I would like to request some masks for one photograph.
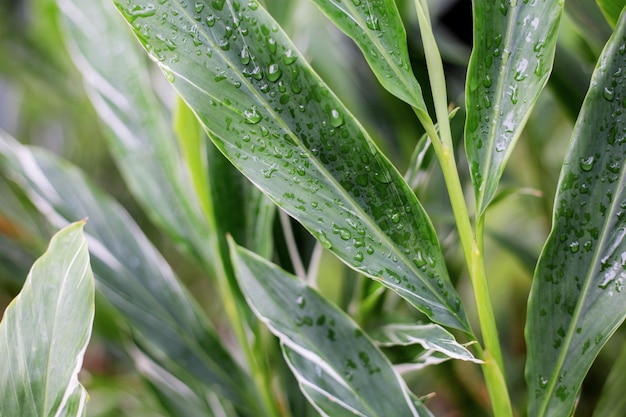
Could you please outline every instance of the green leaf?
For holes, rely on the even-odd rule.
[[[626,317],[626,239],[626,140],[624,134],[626,127],[623,109],[626,98],[626,75],[623,70],[626,66],[626,15],[622,15],[620,23],[602,55],[593,76],[590,88],[574,130],[571,144],[561,172],[551,233],[541,255],[535,274],[529,302],[526,336],[528,349],[526,376],[529,388],[529,416],[563,416],[571,414],[583,379],[598,352]]]
[[[465,133],[466,147],[476,199],[477,212],[480,217],[495,194],[505,165],[539,95],[547,81],[552,67],[559,23],[564,2],[552,0],[524,1],[510,2],[506,1],[478,0],[473,2],[474,26],[474,45],[467,76],[466,97],[467,116]]]
[[[86,233],[89,240],[93,266],[99,285],[99,289],[112,305],[116,307],[130,324],[138,346],[164,368],[198,392],[215,391],[244,409],[254,410],[256,401],[248,378],[221,343],[219,338],[194,300],[181,285],[168,264],[153,246],[124,209],[86,180],[79,170],[41,150],[27,148],[0,131],[0,165],[21,186],[41,212],[55,225],[66,224],[68,219],[89,217]]]
[[[189,180],[189,173],[176,143],[174,133],[169,122],[171,117],[162,107],[150,80],[150,70],[143,53],[114,6],[109,1],[87,0],[58,0],[65,29],[65,41],[75,63],[81,72],[89,96],[99,116],[107,128],[108,147],[127,185],[148,216],[179,245],[200,259],[211,250],[208,237],[210,233],[198,200]]]
[[[593,417],[620,417],[626,415],[626,398],[623,387],[626,385],[626,372],[623,371],[626,369],[626,344],[623,348],[616,361],[611,364],[611,370],[604,384],[599,401],[593,413]]]
[[[381,281],[437,322],[470,332],[459,298],[450,282],[436,234],[429,219],[413,193],[393,166],[379,151],[360,125],[321,81],[270,16],[254,0],[245,4],[229,1],[199,1],[192,5],[176,1],[156,5],[148,0],[133,2],[125,0],[116,3],[133,27],[137,36],[199,118],[210,136],[231,162],[283,209],[303,224],[320,242],[352,267],[373,278]]]
[[[251,307],[260,318],[280,340],[285,358],[296,377],[304,394],[322,415],[335,417],[346,416],[422,416],[413,404],[409,390],[383,354],[375,346],[366,335],[349,317],[296,277],[288,274],[269,262],[233,243],[231,249],[234,265],[243,291]]]
[[[400,346],[407,346],[417,344],[421,345],[425,349],[438,352],[444,354],[447,358],[457,359],[479,363],[483,362],[474,357],[470,351],[456,341],[451,333],[440,326],[433,324],[420,325],[402,324],[384,325],[375,339],[378,345],[383,347]]]
[[[596,0],[596,1],[610,25],[614,28],[617,23],[620,15],[623,9],[626,4],[626,1],[622,0]]]
[[[0,355],[2,362],[0,369],[0,416],[40,417],[57,416],[83,416],[87,393],[78,381],[78,373],[81,369],[84,353],[90,338],[94,314],[94,285],[85,238],[83,232],[84,221],[66,227],[54,236],[47,251],[34,264],[20,293],[7,308],[0,324]]]
[[[355,41],[380,83],[390,92],[423,113],[427,113],[420,86],[413,73],[409,60],[406,33],[396,5],[393,0],[353,0],[340,2],[331,0],[311,0],[338,28]]]

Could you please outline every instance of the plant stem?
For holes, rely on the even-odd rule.
[[[448,104],[444,72],[440,54],[431,27],[425,1],[415,0],[417,12],[424,48],[439,130],[439,136],[431,118],[422,112],[415,111],[431,139],[433,146],[441,165],[468,270],[474,293],[485,350],[479,347],[480,355],[484,361],[483,370],[494,413],[496,417],[513,417],[512,409],[504,374],[502,354],[492,305],[487,283],[482,246],[482,233],[483,227],[482,216],[476,225],[476,235],[474,235],[455,159],[451,131],[448,116]]]

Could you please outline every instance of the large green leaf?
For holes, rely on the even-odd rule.
[[[528,349],[526,376],[529,387],[530,416],[563,416],[570,415],[583,379],[600,349],[626,317],[626,239],[626,118],[624,114],[626,99],[626,15],[622,15],[619,25],[604,51],[592,78],[592,83],[573,133],[572,141],[561,173],[554,213],[553,229],[541,255],[535,274],[529,302],[526,336]]]
[[[412,192],[393,166],[379,151],[360,125],[315,74],[275,22],[254,0],[246,3],[221,0],[186,3],[177,0],[159,4],[144,0],[138,2],[123,0],[116,3],[134,29],[137,36],[199,118],[218,147],[234,165],[281,207],[305,226],[329,249],[352,267],[385,284],[437,322],[470,332],[458,295],[450,282],[436,234],[428,217]]]
[[[335,25],[356,42],[381,84],[390,92],[423,113],[427,112],[420,87],[412,71],[408,54],[408,50],[405,30],[395,2],[391,0],[351,0],[347,1],[325,0],[312,0]]]
[[[296,377],[304,394],[322,415],[335,417],[346,416],[420,416],[429,415],[418,410],[407,387],[388,361],[358,326],[349,317],[296,277],[288,274],[257,255],[233,244],[231,250],[236,271],[243,291],[250,305],[257,315],[280,340],[285,358]]]
[[[78,380],[78,373],[81,369],[84,353],[90,338],[94,314],[94,285],[86,242],[83,233],[84,222],[77,222],[59,232],[53,237],[45,254],[35,262],[20,293],[7,308],[0,324],[0,355],[2,362],[0,369],[0,416],[40,417],[57,416],[83,416],[87,393]]]
[[[193,189],[170,123],[171,115],[164,110],[151,82],[148,63],[136,41],[128,31],[125,23],[110,2],[95,0],[58,0],[66,33],[64,38],[72,56],[82,75],[91,100],[99,116],[107,128],[108,147],[126,183],[145,211],[154,222],[180,245],[200,259],[210,252],[208,227]]]
[[[505,165],[522,130],[533,106],[547,81],[552,67],[557,36],[557,31],[564,2],[553,0],[521,1],[486,0],[473,1],[474,26],[474,45],[467,76],[466,97],[467,118],[465,133],[466,147],[476,199],[477,213],[481,216],[495,193]]]
[[[123,315],[130,324],[139,346],[161,366],[201,394],[210,389],[229,399],[242,408],[254,410],[256,400],[247,377],[224,347],[195,301],[180,284],[170,267],[122,207],[101,192],[75,168],[40,150],[27,148],[0,131],[0,165],[24,190],[41,212],[55,225],[65,224],[69,219],[89,217],[86,233],[89,241],[93,267],[102,293]]]
[[[596,0],[607,20],[611,26],[615,26],[621,13],[623,9],[626,4],[626,1],[622,0]]]

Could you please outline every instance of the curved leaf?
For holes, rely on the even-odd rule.
[[[615,26],[622,11],[626,3],[624,0],[596,0],[597,3],[605,17],[612,27]]]
[[[559,23],[564,2],[552,0],[511,1],[473,0],[474,28],[474,45],[467,76],[466,97],[467,116],[465,133],[466,147],[476,199],[477,213],[481,216],[495,193],[505,165],[524,126],[532,108],[548,79],[552,67]]]
[[[188,172],[176,143],[174,133],[169,122],[172,116],[164,110],[150,82],[149,68],[140,48],[127,29],[124,21],[110,2],[95,0],[58,0],[66,33],[64,39],[75,63],[80,70],[91,101],[107,129],[108,148],[121,172],[124,181],[150,218],[178,244],[199,258],[210,252],[209,230],[188,176]]]
[[[623,113],[626,100],[626,15],[622,15],[619,26],[604,51],[593,76],[590,88],[574,130],[573,137],[560,177],[552,231],[542,253],[536,270],[530,297],[526,334],[528,353],[526,376],[529,387],[530,416],[561,416],[570,415],[583,379],[600,349],[626,317],[626,239],[626,118]]]
[[[347,315],[335,307],[302,281],[249,251],[231,244],[231,251],[238,278],[248,302],[257,315],[280,340],[285,358],[296,377],[304,394],[322,415],[335,417],[346,416],[422,416],[415,407],[408,388],[385,357]]]
[[[0,416],[36,417],[61,416],[83,416],[87,393],[78,381],[78,373],[81,369],[84,353],[90,338],[94,314],[94,283],[89,261],[87,246],[83,233],[84,222],[79,222],[66,227],[54,236],[47,251],[35,262],[20,293],[7,308],[0,324],[0,355],[2,362],[0,369]]]
[[[161,366],[201,394],[209,390],[215,391],[242,408],[254,410],[256,399],[247,376],[224,347],[195,301],[180,284],[170,267],[123,208],[89,183],[77,169],[41,150],[31,149],[21,145],[0,131],[0,165],[21,186],[38,209],[55,225],[67,224],[68,219],[89,217],[86,233],[89,241],[93,267],[102,293],[123,315],[132,327],[137,344]]]
[[[348,0],[344,1],[328,0],[311,0],[338,28],[355,41],[381,84],[390,92],[422,112],[427,113],[420,86],[412,71],[408,54],[408,49],[405,30],[395,2],[391,0]]]
[[[123,0],[116,3],[133,27],[137,36],[199,118],[218,147],[234,165],[281,207],[305,226],[329,249],[352,267],[382,282],[438,323],[470,331],[458,296],[450,282],[438,241],[430,220],[410,189],[389,161],[381,154],[363,129],[321,81],[270,16],[254,0],[244,4],[233,1],[198,1],[191,5],[178,0],[156,5],[148,0],[134,1]]]
[[[611,363],[611,369],[602,389],[601,395],[593,414],[592,417],[620,417],[626,415],[626,397],[623,388],[626,384],[626,372],[623,371],[626,369],[626,345],[625,345],[615,362]]]

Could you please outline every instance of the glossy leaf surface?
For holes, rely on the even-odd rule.
[[[571,415],[583,378],[601,348],[626,317],[626,239],[626,119],[624,112],[626,96],[626,18],[623,14],[619,25],[604,51],[592,78],[592,83],[573,133],[573,138],[561,173],[555,206],[553,229],[541,255],[535,274],[529,304],[526,334],[528,353],[526,376],[529,388],[529,416],[558,416]]]
[[[352,267],[385,284],[437,322],[470,332],[459,298],[450,282],[435,232],[428,217],[410,189],[392,165],[379,151],[360,125],[315,74],[275,22],[255,1],[244,3],[229,1],[199,1],[194,4],[173,1],[157,5],[146,0],[135,2],[124,0],[116,3],[133,27],[137,36],[199,118],[218,147],[236,167],[281,207],[311,231],[321,243]]]
[[[84,222],[79,222],[71,225],[57,233],[50,242],[49,248],[34,264],[20,293],[6,309],[0,325],[0,355],[2,362],[0,369],[0,415],[25,417],[84,416],[87,393],[78,380],[78,373],[82,366],[83,357],[90,338],[94,314],[94,281],[90,266],[86,241],[83,232]]]
[[[284,356],[297,379],[304,394],[322,415],[335,417],[346,416],[422,416],[415,407],[408,388],[385,357],[349,317],[296,277],[288,274],[269,262],[242,248],[233,246],[231,251],[236,271],[243,291],[250,305],[257,315],[280,340]]]
[[[466,89],[466,99],[467,117],[465,133],[466,147],[476,199],[477,213],[482,214],[495,194],[505,165],[524,126],[532,108],[548,79],[552,67],[557,37],[557,31],[563,6],[561,2],[552,0],[520,1],[510,2],[506,1],[478,0],[473,2],[474,26],[474,46],[469,65]]]
[[[427,112],[420,86],[413,74],[410,63],[405,30],[395,2],[391,0],[353,0],[347,1],[325,0],[311,0],[338,28],[355,41],[381,84],[394,95],[423,112]]]
[[[170,267],[122,207],[105,195],[85,179],[80,171],[45,152],[23,146],[5,134],[0,134],[0,165],[24,190],[39,210],[56,226],[65,224],[71,219],[89,217],[86,231],[92,257],[92,264],[102,293],[123,315],[132,327],[137,344],[160,365],[200,393],[205,392],[208,387],[244,408],[254,409],[254,402],[248,379],[223,346],[194,300],[180,284]]]

